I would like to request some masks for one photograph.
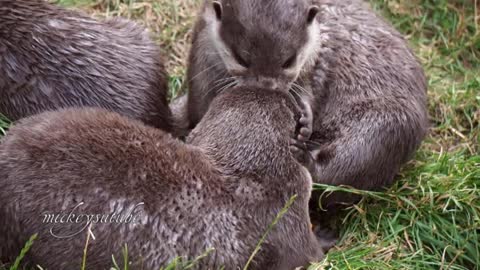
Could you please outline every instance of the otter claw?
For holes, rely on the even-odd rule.
[[[300,132],[299,138],[302,137],[304,138],[302,139],[301,140],[305,141],[309,140],[310,137],[312,133],[312,130],[310,128],[304,127],[302,129],[301,127],[299,134]]]
[[[308,150],[307,150],[305,141],[298,140],[296,139],[292,139],[290,143],[290,151],[295,159],[310,171],[313,167],[314,161]]]

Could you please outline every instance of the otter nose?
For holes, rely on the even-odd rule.
[[[258,80],[259,83],[261,87],[268,89],[274,90],[278,90],[278,85],[277,81],[273,78],[265,77],[260,77]]]

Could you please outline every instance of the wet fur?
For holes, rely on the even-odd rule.
[[[88,248],[87,265],[88,269],[106,269],[111,265],[111,254],[119,258],[123,245],[128,244],[129,258],[134,263],[129,269],[158,269],[177,256],[185,256],[192,259],[213,247],[215,251],[200,261],[196,269],[237,269],[243,267],[266,229],[289,198],[296,194],[298,198],[269,235],[250,269],[291,269],[322,259],[323,253],[310,227],[308,205],[311,189],[311,178],[305,169],[296,162],[289,151],[289,141],[295,130],[297,109],[284,94],[264,90],[232,89],[214,100],[208,112],[188,139],[189,145],[182,143],[163,131],[145,126],[139,122],[99,109],[73,109],[45,113],[22,120],[11,129],[0,145],[0,257],[11,261],[32,234],[39,233],[39,237],[26,257],[29,261],[48,269],[72,269],[80,267],[86,232],[69,239],[56,239],[49,234],[50,225],[41,223],[43,213],[67,211],[80,202],[86,202],[79,213],[109,213],[113,210],[129,209],[139,202],[146,202],[140,211],[141,223],[137,225],[96,224],[91,228],[97,240],[92,240]],[[72,224],[64,224],[62,228],[74,229]]]
[[[143,27],[125,19],[115,18],[102,21],[93,19],[81,13],[61,8],[42,0],[0,0],[0,112],[12,120],[17,120],[21,118],[45,111],[68,107],[101,107],[144,122],[150,125],[170,131],[172,127],[171,113],[167,105],[167,77],[160,52],[158,47],[151,39],[148,32]]]
[[[228,37],[227,43],[249,44],[249,39],[277,41],[270,51],[265,51],[262,59],[271,58],[270,63],[279,62],[277,55],[281,54],[282,48],[290,50],[296,40],[302,40],[297,36],[306,34],[299,30],[293,33],[277,27],[283,23],[298,21],[292,13],[304,14],[307,6],[313,4],[318,6],[320,11],[317,17],[317,46],[304,66],[296,82],[305,91],[311,93],[313,113],[313,133],[307,149],[314,160],[310,167],[314,182],[337,185],[349,185],[360,189],[377,190],[391,185],[401,165],[410,159],[427,133],[428,119],[426,107],[426,81],[422,68],[402,36],[391,26],[373,12],[367,4],[359,0],[334,1],[330,0],[297,1],[297,9],[293,8],[288,0],[273,0],[257,4],[284,6],[284,10],[274,9],[259,9],[266,11],[250,18],[255,26],[242,42]],[[215,95],[216,91],[205,91],[212,88],[212,82],[221,80],[222,76],[229,76],[225,67],[215,55],[211,38],[208,33],[208,14],[204,8],[194,30],[192,50],[190,56],[189,78],[188,115],[190,127],[194,127],[208,107],[209,102]],[[335,208],[338,203],[351,203],[358,199],[346,194],[335,193],[323,200],[323,207]],[[224,0],[222,4],[233,3],[244,10],[238,14],[255,13],[260,7],[245,4],[253,1]],[[278,65],[257,63],[263,68],[262,73],[270,73],[278,69]],[[255,29],[269,29],[270,36],[265,36],[265,31],[255,31]],[[251,54],[256,48],[245,47]],[[263,48],[263,44],[257,42],[257,47]],[[298,87],[291,88],[298,92]]]

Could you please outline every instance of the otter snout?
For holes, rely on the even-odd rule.
[[[263,88],[273,90],[279,90],[279,85],[276,79],[275,78],[265,77],[262,77],[258,78],[258,84]]]
[[[271,90],[276,91],[282,90],[282,88],[284,88],[282,83],[280,83],[278,79],[272,77],[268,77],[260,76],[262,77],[257,77],[245,78],[239,82],[246,87],[251,88],[259,88]],[[287,89],[285,86],[285,90]]]

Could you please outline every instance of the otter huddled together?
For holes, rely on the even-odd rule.
[[[192,259],[212,250],[195,265],[196,269],[239,269],[249,264],[249,269],[294,269],[322,259],[328,248],[322,235],[314,234],[311,224],[330,218],[338,207],[358,200],[347,194],[331,194],[320,202],[328,211],[312,222],[309,211],[315,211],[319,202],[317,193],[312,197],[312,182],[346,186],[370,190],[388,187],[403,164],[410,158],[425,136],[428,125],[425,78],[421,67],[401,35],[360,0],[337,1],[323,0],[205,0],[193,30],[192,46],[187,67],[188,95],[180,98],[171,111],[167,99],[168,79],[160,51],[144,28],[125,19],[100,20],[39,0],[0,0],[0,113],[16,121],[0,143],[0,262],[13,262],[27,240],[34,234],[39,235],[25,258],[25,263],[51,269],[71,269],[80,266],[85,252],[88,269],[108,269],[112,264],[112,256],[119,258],[124,245],[128,245],[129,269],[159,269],[180,256]],[[95,239],[86,243],[87,234]]]

